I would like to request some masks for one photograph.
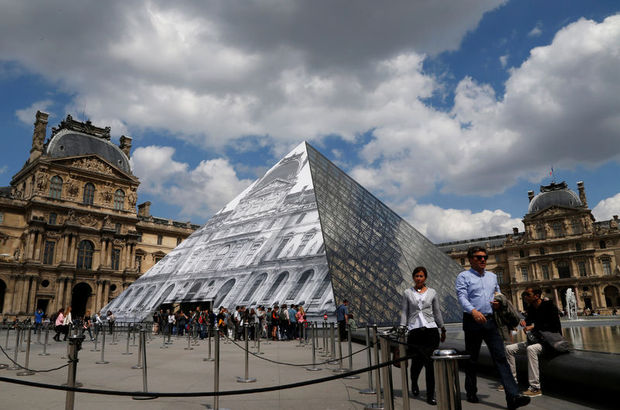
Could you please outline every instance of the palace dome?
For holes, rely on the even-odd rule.
[[[552,183],[549,185],[540,187],[541,192],[531,199],[528,209],[528,213],[534,213],[555,206],[569,208],[581,208],[583,205],[577,194],[568,188],[565,182],[557,183]]]

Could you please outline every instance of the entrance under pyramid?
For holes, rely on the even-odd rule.
[[[454,289],[455,278],[461,267],[384,204],[311,146],[303,142],[211,218],[203,227],[196,231],[104,308],[102,312],[113,311],[118,321],[140,321],[148,318],[163,304],[205,303],[214,308],[242,305],[249,307],[300,304],[304,306],[309,320],[317,320],[326,314],[333,322],[337,305],[345,298],[358,322],[386,324],[399,321],[403,291],[413,284],[411,274],[414,267],[424,265],[429,271],[428,285],[438,291],[444,320],[455,323],[461,316]]]

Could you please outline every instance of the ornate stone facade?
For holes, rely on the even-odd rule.
[[[579,312],[589,309],[604,314],[620,307],[620,232],[618,228],[618,215],[607,221],[596,221],[587,205],[584,182],[578,182],[578,195],[567,187],[565,182],[541,187],[541,192],[535,196],[533,191],[528,191],[529,205],[528,212],[523,219],[525,231],[520,233],[515,227],[512,234],[439,244],[442,249],[465,268],[469,268],[466,252],[470,246],[485,246],[489,254],[487,269],[496,273],[503,293],[510,296],[514,305],[523,310],[522,292],[529,286],[540,286],[547,297],[555,301],[560,310],[565,310],[565,296],[567,289],[572,289],[576,295]]]
[[[45,142],[47,114],[37,112],[30,155],[24,167],[13,176],[10,187],[0,187],[0,313],[5,317],[29,315],[41,306],[49,315],[62,307],[72,306],[76,315],[83,314],[85,310],[98,311],[199,227],[188,222],[178,222],[151,216],[148,202],[139,206],[140,212],[136,212],[137,190],[140,182],[131,172],[129,161],[131,138],[123,136],[119,147],[110,142],[110,129],[95,127],[89,122],[74,121],[69,115],[57,128],[53,128],[51,137]]]

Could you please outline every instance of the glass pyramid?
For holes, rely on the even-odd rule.
[[[446,322],[459,322],[461,314],[454,290],[455,279],[461,267],[390,209],[311,146],[304,141],[233,200],[102,310],[112,310],[119,321],[139,321],[147,317],[163,303],[208,302],[214,307],[244,305],[303,304],[310,320],[318,320],[325,313],[334,321],[336,305],[348,298],[350,311],[357,317],[358,322],[390,323],[399,321],[403,290],[412,285],[411,272],[415,266],[425,265],[429,272],[428,284],[436,289],[441,298],[442,311]]]

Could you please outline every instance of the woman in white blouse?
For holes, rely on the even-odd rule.
[[[435,394],[435,385],[433,365],[431,357],[432,353],[445,339],[446,332],[441,312],[439,308],[439,302],[436,290],[426,287],[427,271],[425,267],[419,266],[414,269],[412,274],[414,286],[404,291],[400,326],[407,326],[408,334],[407,342],[409,354],[413,356],[411,368],[411,374],[412,392],[414,396],[420,395],[417,380],[423,366],[426,372],[427,402],[432,405],[436,405]],[[441,328],[441,335],[438,333]]]

